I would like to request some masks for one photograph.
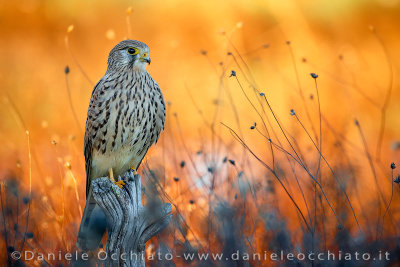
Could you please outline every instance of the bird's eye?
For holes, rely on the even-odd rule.
[[[129,47],[127,50],[127,52],[131,55],[135,55],[139,53],[138,49],[133,47]]]

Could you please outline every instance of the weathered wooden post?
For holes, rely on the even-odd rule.
[[[125,186],[121,189],[106,177],[97,179],[92,182],[93,194],[95,200],[104,212],[107,219],[107,225],[108,233],[106,247],[107,258],[104,263],[104,266],[145,266],[145,261],[144,252],[147,241],[167,226],[172,218],[172,208],[170,203],[164,203],[154,208],[144,207],[142,204],[142,189],[140,176],[136,174],[132,171],[128,171],[124,176]]]

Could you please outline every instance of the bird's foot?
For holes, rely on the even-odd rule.
[[[109,171],[109,177],[112,182],[120,188],[122,189],[122,188],[125,184],[126,183],[122,180],[116,181],[114,177],[112,168],[110,168]]]
[[[122,180],[117,181],[119,182],[114,182],[114,184],[118,186],[118,187],[122,189],[122,188],[125,184],[126,183]]]

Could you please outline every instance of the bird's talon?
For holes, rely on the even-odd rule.
[[[118,186],[118,187],[122,189],[122,188],[125,184],[126,183],[122,180],[121,180],[117,182],[114,182],[114,184]]]

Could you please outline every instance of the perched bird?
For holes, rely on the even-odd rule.
[[[105,216],[93,199],[91,187],[91,180],[98,178],[108,176],[113,182],[121,187],[125,184],[122,180],[117,182],[114,177],[118,177],[130,169],[137,170],[146,153],[151,145],[157,142],[161,132],[164,128],[165,116],[165,102],[159,86],[146,70],[146,65],[150,63],[149,49],[147,45],[139,41],[133,40],[125,40],[116,45],[111,51],[108,58],[108,67],[105,74],[94,87],[91,97],[87,115],[84,142],[84,152],[87,178],[86,187],[86,204],[77,239],[77,248],[84,250],[92,250],[97,248],[105,231]]]

